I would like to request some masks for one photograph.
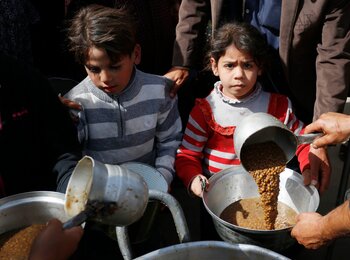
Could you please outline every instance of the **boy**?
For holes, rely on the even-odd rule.
[[[91,156],[95,159],[107,164],[118,164],[129,161],[136,161],[145,163],[155,167],[164,177],[170,186],[174,173],[174,161],[176,150],[180,143],[182,126],[177,107],[177,99],[173,99],[168,95],[173,83],[165,77],[143,73],[134,66],[139,63],[141,58],[141,47],[136,42],[136,25],[134,19],[124,10],[92,5],[80,10],[74,18],[68,32],[70,43],[70,49],[74,54],[77,61],[85,66],[88,76],[69,92],[64,97],[80,104],[82,109],[76,114],[79,118],[78,129],[79,140],[83,145],[85,154]]]

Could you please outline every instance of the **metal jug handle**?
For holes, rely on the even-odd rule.
[[[324,135],[323,133],[311,133],[309,134],[305,134],[296,136],[298,141],[298,144],[309,144],[313,142],[317,137],[320,137]]]
[[[172,215],[175,225],[179,238],[180,243],[190,242],[189,230],[185,218],[183,211],[178,201],[172,196],[168,193],[156,190],[150,189],[149,192],[149,199],[152,199],[160,201],[168,207]],[[116,233],[119,247],[124,260],[129,260],[133,259],[129,237],[126,226],[124,227],[120,227],[116,226]]]

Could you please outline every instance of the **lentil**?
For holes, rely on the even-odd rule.
[[[279,182],[279,174],[284,171],[286,163],[286,158],[283,150],[275,143],[271,141],[263,143],[255,144],[244,146],[241,152],[241,160],[244,161],[244,166],[248,172],[252,175],[257,184],[264,213],[265,227],[267,230],[271,230],[275,229],[275,223],[278,213],[277,204],[278,206]]]
[[[45,228],[45,224],[34,224],[21,230],[11,235],[1,247],[0,250],[0,259],[13,260],[23,260],[28,259],[31,247],[34,240],[37,235]]]

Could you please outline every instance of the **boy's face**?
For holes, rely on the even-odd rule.
[[[219,58],[217,64],[213,58],[211,58],[212,71],[214,75],[219,76],[222,83],[223,89],[223,93],[227,96],[234,99],[240,99],[245,97],[249,95],[253,90],[258,77],[261,73],[261,69],[255,64],[253,57],[249,54],[241,51],[237,49],[234,45],[230,45],[226,50],[225,54]]]
[[[116,94],[121,92],[128,84],[132,74],[134,66],[134,64],[138,64],[140,60],[141,50],[138,44],[131,56],[126,55],[126,56],[121,57],[121,59],[115,63],[112,63],[105,50],[98,48],[94,47],[90,48],[88,60],[86,61],[85,68],[89,77],[95,85],[100,89],[108,94]]]

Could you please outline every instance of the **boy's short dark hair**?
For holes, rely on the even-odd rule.
[[[88,58],[88,52],[90,48],[94,47],[106,50],[107,54],[112,61],[115,62],[119,61],[123,56],[132,54],[136,44],[136,19],[125,9],[112,8],[99,5],[90,5],[79,10],[79,12],[74,16],[68,29],[69,50],[73,52],[76,60],[81,64],[85,64]]]

